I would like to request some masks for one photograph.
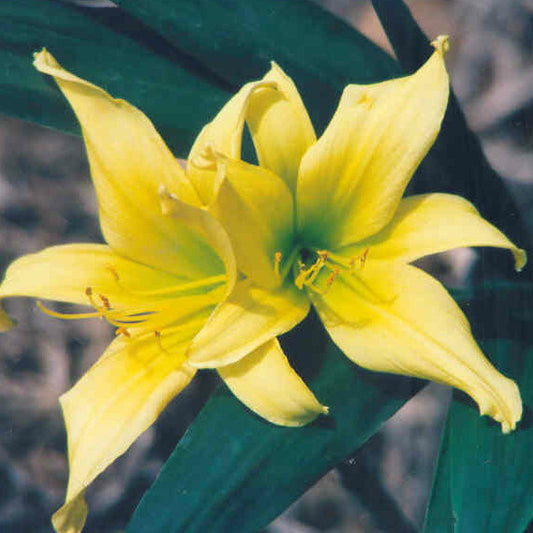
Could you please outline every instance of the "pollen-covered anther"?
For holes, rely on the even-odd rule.
[[[316,251],[318,257],[314,264],[307,269],[304,264],[300,264],[299,273],[295,280],[295,285],[300,289],[302,289],[304,285],[311,287],[314,282],[322,269],[326,264],[328,257],[328,251]]]
[[[106,265],[105,267],[111,274],[114,280],[114,281],[119,282],[120,280],[117,270],[111,265]]]
[[[368,255],[370,248],[367,247],[362,254],[357,255],[350,258],[348,262],[348,267],[352,273],[355,268],[357,262],[362,270],[363,269],[365,265]]]
[[[340,268],[335,268],[329,275],[326,280],[326,290],[329,290],[335,280],[338,276],[340,272]]]
[[[155,330],[154,333],[156,340],[161,351],[167,354],[169,354],[169,353],[163,346],[161,338],[161,331],[157,330]]]
[[[328,258],[328,251],[326,250],[318,250],[317,253],[319,260],[323,262],[324,264],[327,262]]]
[[[99,293],[98,296],[102,303],[104,308],[108,311],[111,309],[111,305],[109,299],[102,294]]]
[[[84,292],[88,299],[91,306],[96,310],[98,315],[101,319],[103,318],[105,313],[102,311],[104,311],[101,306],[97,305],[97,304],[94,299],[92,287],[88,286],[89,287],[86,287]]]

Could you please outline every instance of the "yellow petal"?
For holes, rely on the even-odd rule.
[[[368,369],[418,377],[454,386],[469,394],[479,405],[480,413],[488,415],[501,423],[503,433],[514,429],[522,414],[522,405],[517,385],[497,371],[482,354],[472,336],[468,322],[458,307],[439,282],[415,267],[396,263],[369,260],[356,274],[341,273],[324,295],[313,294],[312,298],[325,325],[336,344],[356,363]]]
[[[345,90],[332,121],[318,142],[308,150],[302,160],[297,188],[298,227],[308,243],[318,247],[334,249],[357,242],[379,231],[392,217],[408,182],[438,134],[448,99],[448,78],[443,59],[444,43],[440,42],[437,49],[424,66],[411,76],[367,86],[349,85]]]
[[[216,177],[216,166],[213,154],[219,154],[231,159],[240,160],[243,128],[246,119],[252,136],[260,165],[272,171],[282,177],[293,190],[300,160],[305,151],[316,141],[314,130],[297,90],[292,81],[274,62],[271,69],[262,80],[248,83],[224,106],[211,123],[204,127],[194,143],[188,158],[187,174],[205,205],[210,205],[214,197]]]
[[[183,355],[190,337],[179,332],[174,335],[167,333],[164,347],[151,335],[139,340],[117,338],[102,357],[71,390],[61,397],[61,403],[67,427],[70,474],[65,504],[52,518],[57,531],[61,533],[72,533],[80,531],[85,518],[83,496],[84,489],[112,462],[127,449],[136,438],[151,425],[170,400],[188,384],[196,371],[186,364]]]
[[[215,201],[210,210],[228,232],[235,254],[238,267],[243,273],[260,285],[266,287],[274,287],[280,285],[281,277],[275,272],[276,254],[281,253],[282,259],[287,259],[293,245],[293,209],[292,196],[288,188],[281,178],[269,171],[243,162],[229,159],[220,159],[219,166],[221,181]]]
[[[143,300],[141,291],[161,289],[179,284],[183,279],[140,264],[118,255],[106,245],[92,244],[69,244],[47,248],[40,252],[23,256],[12,263],[6,271],[5,278],[0,287],[0,297],[23,296],[90,305],[85,289],[90,286],[95,294],[102,293],[114,304],[130,305]]]
[[[510,249],[515,257],[515,264],[518,271],[522,269],[526,262],[526,252],[516,247],[501,231],[481,217],[473,205],[460,196],[436,193],[409,197],[402,200],[393,219],[384,229],[374,236],[358,244],[357,250],[343,249],[343,255],[352,255],[363,249],[369,248],[368,256],[374,259],[398,259],[405,262],[410,262],[426,255],[437,253],[459,247],[480,246],[490,246]]]
[[[296,190],[296,181],[301,158],[310,146],[316,142],[315,132],[300,96],[293,82],[282,70],[278,65],[272,62],[272,68],[262,80],[275,83],[275,87],[264,87],[258,88],[251,94],[249,106],[246,118],[255,147],[259,163],[263,167],[272,171],[282,177],[292,191]]]
[[[68,502],[55,512],[52,518],[53,527],[57,533],[78,533],[83,529],[88,513],[88,508],[84,498],[84,490],[79,495]]]
[[[328,409],[320,404],[313,394],[290,365],[277,340],[273,339],[258,348],[238,362],[218,369],[219,373],[235,396],[260,416],[273,423],[284,426],[302,426],[312,421],[320,414],[327,414]]]
[[[103,90],[63,69],[47,51],[43,50],[35,56],[35,67],[42,72],[52,75],[72,107],[81,125],[99,203],[101,227],[106,241],[116,252],[151,266],[180,275],[186,275],[192,279],[221,272],[222,266],[210,246],[195,235],[194,231],[174,218],[161,216],[159,190],[161,184],[179,198],[188,203],[199,205],[200,200],[177,162],[145,115],[125,101],[113,98]]]
[[[306,317],[309,309],[309,301],[306,294],[298,289],[290,282],[274,290],[264,290],[246,280],[237,283],[233,292],[225,302],[221,303],[213,313],[205,326],[194,339],[188,351],[189,363],[197,368],[214,367],[234,363],[267,341],[291,329]]]
[[[212,121],[202,129],[190,151],[187,164],[187,174],[194,185],[204,205],[210,205],[214,197],[216,176],[216,162],[213,155],[217,153],[229,158],[240,160],[241,156],[241,145],[243,128],[250,95],[261,82],[251,82],[242,87],[238,93],[232,97]]]

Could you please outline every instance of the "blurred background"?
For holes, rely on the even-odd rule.
[[[30,300],[7,301],[7,310],[19,321],[18,327],[3,336],[0,345],[0,532],[51,532],[50,515],[62,503],[67,479],[65,432],[57,400],[99,356],[113,335],[106,323],[95,320],[62,322],[41,314]],[[533,193],[533,0],[406,0],[417,19],[430,38],[446,32],[451,37],[451,50],[447,59],[453,86],[473,129],[478,133],[490,163],[507,181],[531,228]],[[357,454],[332,471],[265,530],[271,533],[417,531],[422,525],[450,392],[446,387],[431,385],[407,404]],[[0,116],[0,271],[17,257],[58,243],[102,241],[96,216],[96,204],[81,139]],[[142,435],[130,449],[92,485],[87,495],[91,510],[86,532],[110,533],[122,530],[137,503],[180,438],[218,382],[215,375],[202,371],[186,391],[170,404],[154,426]],[[316,0],[390,51],[386,40],[368,0]],[[425,266],[449,286],[460,286],[467,276],[474,252],[464,251],[429,260]],[[85,4],[110,4],[99,0],[79,0]]]

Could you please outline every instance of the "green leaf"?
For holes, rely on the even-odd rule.
[[[331,417],[303,428],[282,428],[270,425],[248,411],[223,386],[210,400],[164,466],[159,477],[141,502],[129,526],[129,533],[145,531],[163,532],[184,531],[255,531],[266,525],[328,470],[360,446],[408,399],[420,388],[420,382],[365,371],[354,366],[334,347],[329,345],[316,369],[297,368],[320,398],[331,407]],[[533,286],[505,283],[461,292],[461,303],[476,328],[476,333],[485,337],[500,334],[503,328],[515,335],[520,334],[520,322],[527,319],[525,305],[533,296]],[[286,339],[284,348],[301,362],[322,354],[326,343],[321,325],[313,317]],[[487,427],[500,439],[500,428],[485,418],[480,419],[475,404],[459,405],[473,421]],[[485,344],[486,352],[500,369],[509,369],[504,355],[491,344]],[[494,309],[502,310],[499,318],[490,323],[486,321],[486,314],[495,315]],[[435,511],[446,518],[453,515],[449,508],[442,507]],[[516,366],[510,366],[510,375],[520,374]]]
[[[457,394],[449,413],[444,435],[430,503],[427,510],[425,531],[432,532],[522,532],[533,517],[533,463],[529,460],[533,442],[533,429],[531,413],[533,402],[533,334],[531,310],[533,301],[533,284],[499,283],[454,293],[469,316],[476,337],[485,339],[481,344],[484,351],[502,372],[516,380],[520,388],[525,407],[523,419],[515,432],[509,435],[502,435],[499,427],[488,418],[480,418],[465,397]]]
[[[46,46],[67,69],[103,87],[115,96],[124,98],[139,107],[150,117],[169,144],[181,155],[185,155],[196,134],[226,100],[229,96],[227,86],[164,42],[159,36],[127,14],[117,9],[84,10],[55,0],[1,0],[0,8],[0,112],[72,133],[79,133],[79,127],[67,103],[50,79],[36,71],[32,65],[32,53]]]
[[[500,533],[522,533],[533,518],[533,462],[530,457],[533,446],[533,426],[530,408],[533,404],[533,348],[516,340],[498,340],[484,342],[482,347],[503,372],[518,381],[526,409],[524,418],[516,431],[509,435],[503,435],[498,426],[486,418],[480,418],[466,400],[455,400],[452,405],[447,422],[432,496],[426,518],[425,531],[436,533],[452,531],[456,533]]]
[[[305,369],[298,369],[320,399],[330,406],[331,415],[303,428],[284,428],[269,424],[250,412],[223,387],[211,398],[162,469],[158,478],[141,502],[128,528],[129,533],[149,531],[170,533],[179,531],[200,532],[256,531],[265,526],[327,471],[361,445],[408,399],[422,387],[419,381],[367,372],[357,368],[331,344],[324,353],[325,334],[314,316],[284,342],[290,353],[308,361],[311,355],[325,354],[313,377],[305,376]]]
[[[288,0],[173,0],[117,0],[119,5],[156,30],[178,49],[189,54],[218,76],[237,87],[252,79],[262,77],[274,59],[292,77],[301,91],[315,125],[320,130],[329,122],[343,88],[350,83],[369,83],[397,76],[401,72],[396,62],[382,50],[347,24],[312,2]]]
[[[460,194],[474,203],[482,215],[493,223],[518,245],[527,249],[531,249],[531,238],[514,199],[502,179],[489,165],[482,151],[479,141],[469,128],[455,96],[452,90],[446,115],[438,138],[412,183],[409,190],[413,193],[441,191]],[[413,72],[423,64],[433,51],[428,39],[419,27],[408,8],[402,0],[371,0],[401,65],[407,73]],[[508,266],[508,262],[501,261],[502,251],[486,250],[483,254],[481,263],[482,277],[491,276],[521,279],[526,275],[531,279],[533,268],[529,267],[518,278]],[[452,39],[450,46],[455,46]]]

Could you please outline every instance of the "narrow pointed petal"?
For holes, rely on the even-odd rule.
[[[100,293],[104,295],[114,304],[129,305],[143,300],[141,291],[161,289],[182,283],[183,279],[151,268],[118,255],[106,245],[94,244],[70,244],[50,247],[36,253],[23,256],[12,263],[6,271],[5,278],[0,286],[0,298],[22,296],[90,305],[85,289],[90,286],[95,294]]]
[[[247,276],[261,286],[268,287],[280,286],[281,278],[276,272],[276,254],[281,253],[282,260],[288,259],[293,243],[293,210],[292,195],[283,180],[268,170],[239,161],[222,158],[219,162],[220,183],[216,199],[211,208],[211,212],[222,224],[230,236],[239,269]]]
[[[295,287],[291,282],[273,290],[267,290],[260,288],[246,280],[237,283],[233,292],[225,302],[221,303],[213,313],[204,327],[194,339],[188,350],[188,359],[190,364],[198,368],[217,367],[236,362],[272,338],[288,331],[304,319],[309,310],[309,300],[306,294]]]
[[[284,426],[302,426],[310,422],[321,414],[327,414],[328,410],[318,402],[314,395],[290,365],[277,340],[273,338],[236,363],[219,368],[218,372],[235,396],[257,414],[272,423]]]
[[[515,267],[519,271],[524,267],[527,259],[525,251],[518,248],[501,232],[497,228],[481,217],[475,207],[465,199],[457,195],[435,193],[409,197],[402,200],[393,219],[384,229],[374,236],[358,244],[357,249],[341,251],[345,255],[355,254],[367,248],[372,259],[395,260],[410,262],[424,256],[460,247],[487,246],[510,249],[515,259]]]
[[[283,178],[291,191],[296,191],[296,181],[301,158],[311,145],[316,142],[316,136],[309,117],[299,94],[293,82],[276,63],[272,63],[272,68],[262,80],[275,83],[275,87],[264,87],[256,89],[251,96],[247,116],[247,121],[257,154],[259,164]]]
[[[203,128],[190,151],[187,164],[187,175],[195,187],[204,205],[210,205],[214,198],[216,177],[216,161],[214,157],[214,153],[233,159],[240,160],[243,128],[251,94],[261,82],[251,82],[242,87],[240,91],[232,97],[212,121]]]
[[[211,247],[196,236],[194,231],[174,218],[161,216],[159,190],[161,184],[184,202],[199,205],[200,201],[181,168],[147,117],[137,109],[123,100],[113,98],[103,90],[63,69],[47,51],[43,50],[35,56],[35,65],[38,70],[53,77],[72,107],[81,125],[99,204],[101,226],[106,241],[118,253],[146,264],[181,276],[186,274],[192,279],[221,272],[222,267]]]
[[[368,369],[418,377],[454,386],[469,394],[478,404],[480,413],[489,415],[501,424],[503,433],[514,429],[522,414],[522,403],[517,385],[497,371],[482,354],[472,336],[469,324],[456,304],[439,282],[415,267],[396,263],[369,260],[356,274],[341,273],[324,295],[313,294],[313,301],[331,337],[350,359]]]
[[[306,241],[327,249],[336,249],[359,241],[376,233],[390,221],[408,182],[433,143],[439,131],[448,100],[448,78],[443,59],[446,40],[437,40],[437,49],[428,61],[412,76],[367,86],[349,85],[345,90],[332,121],[318,142],[308,150],[302,160],[297,188],[298,226]]]
[[[180,334],[173,336],[167,334],[164,352],[152,334],[140,340],[119,338],[115,340],[101,358],[70,391],[61,397],[61,403],[67,427],[70,474],[65,505],[52,517],[57,533],[76,533],[81,531],[87,510],[82,496],[85,488],[112,462],[127,449],[136,438],[151,425],[170,400],[182,390],[191,380],[196,371],[184,362],[183,354],[188,341]]]

